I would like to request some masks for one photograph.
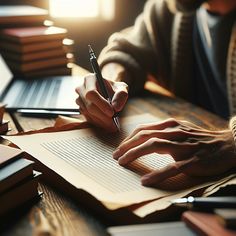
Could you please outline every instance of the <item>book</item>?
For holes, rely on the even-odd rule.
[[[12,161],[17,159],[21,157],[24,157],[25,153],[21,150],[16,148],[14,148],[4,145],[0,144],[0,154],[1,152],[0,159],[0,168],[1,168],[6,165]]]
[[[66,67],[67,63],[69,62],[67,58],[68,57],[56,57],[54,58],[46,58],[42,60],[28,62],[26,63],[18,63],[14,61],[7,60],[6,62],[12,71],[21,72],[23,73],[37,70],[42,69],[50,68],[51,67],[62,66],[62,65]]]
[[[67,50],[62,47],[57,47],[59,48],[51,48],[53,49],[39,51],[27,53],[17,53],[9,51],[2,51],[2,53],[1,53],[4,59],[9,60],[16,61],[20,63],[28,62],[32,61],[37,60],[48,58],[57,57],[66,57]]]
[[[18,183],[24,179],[28,177],[33,175],[33,163],[35,162],[22,158],[20,158],[2,167],[0,167],[0,195],[5,191]]]
[[[9,129],[9,124],[8,126],[9,121],[5,120],[3,120],[5,109],[5,104],[0,103],[0,134],[5,134]]]
[[[26,179],[10,189],[1,194],[0,195],[0,217],[4,216],[5,214],[10,212],[15,208],[20,206],[30,200],[39,196],[38,189],[38,179],[41,174],[42,173],[36,172],[35,171],[33,177]]]
[[[3,120],[1,124],[0,122],[0,134],[4,134],[8,132],[9,130],[9,121],[7,120]]]
[[[0,125],[2,123],[5,110],[5,104],[0,103]]]
[[[71,75],[72,71],[72,67],[71,67],[69,62],[66,66],[62,65],[62,66],[48,68],[41,70],[30,71],[25,73],[19,73],[18,71],[17,75],[25,78],[26,79],[36,78],[40,77],[53,76],[67,75]]]
[[[236,235],[236,231],[235,230],[231,230],[223,227],[219,222],[216,215],[211,213],[200,212],[188,211],[187,211],[182,214],[182,219],[186,224],[189,227],[195,232],[199,235],[203,235],[210,236],[208,235],[217,236],[231,236]]]
[[[0,25],[14,25],[34,23],[43,23],[48,17],[48,11],[44,9],[32,6],[26,5],[15,5],[11,6],[1,6],[0,11]]]
[[[63,47],[63,41],[61,40],[53,40],[44,42],[25,44],[20,44],[9,42],[3,41],[5,40],[0,40],[0,50],[3,51],[7,52],[8,51],[18,53],[26,53],[35,52],[43,50],[47,50],[54,49],[59,47]]]
[[[30,43],[34,43],[42,41],[58,40],[62,40],[66,37],[67,31],[65,28],[63,28],[52,26],[37,26],[35,27],[11,28],[3,29],[0,33],[0,38],[3,40],[11,41],[17,43],[26,44]]]
[[[218,220],[220,223],[221,224],[225,227],[229,228],[236,229],[236,209],[215,209],[214,212],[217,216]]]

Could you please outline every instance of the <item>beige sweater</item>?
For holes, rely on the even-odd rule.
[[[195,16],[195,10],[183,12],[178,10],[173,0],[149,0],[146,4],[143,13],[137,18],[134,26],[112,35],[109,40],[107,45],[100,54],[99,61],[102,66],[111,62],[116,62],[122,64],[129,72],[133,80],[131,88],[134,93],[142,89],[148,74],[153,75],[163,87],[168,89],[178,96],[188,100],[190,96],[190,92],[187,88],[191,86],[192,80],[191,81],[193,71],[192,38],[193,21]],[[232,30],[228,51],[226,71],[228,95],[228,98],[231,116],[236,115],[236,21]],[[236,141],[236,127],[236,117],[231,119],[230,126]]]

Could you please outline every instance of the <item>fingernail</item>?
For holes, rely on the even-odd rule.
[[[119,154],[120,149],[116,149],[113,153],[113,158],[117,160],[118,159],[120,155]]]
[[[145,175],[141,177],[141,181],[142,185],[146,186],[151,184],[150,183],[149,175]]]
[[[124,158],[119,158],[118,160],[118,164],[122,166],[125,166],[127,163]]]

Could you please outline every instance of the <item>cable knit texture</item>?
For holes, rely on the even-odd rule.
[[[235,144],[236,142],[236,116],[235,116],[231,118],[229,123],[229,127],[232,132],[232,133],[234,140]]]
[[[191,84],[193,76],[193,60],[192,39],[193,35],[192,32],[195,15],[195,10],[187,11],[179,11],[178,5],[174,5],[175,0],[149,0],[145,5],[144,11],[136,20],[134,26],[112,35],[109,40],[108,44],[100,54],[99,61],[102,66],[110,62],[116,62],[121,64],[126,67],[132,77],[132,90],[134,94],[144,88],[143,87],[148,74],[150,74],[156,78],[159,84],[166,88],[178,96],[187,100],[190,99],[190,91],[188,88]],[[231,116],[236,115],[236,22],[232,30],[228,50],[226,70],[228,98]],[[230,123],[230,128],[236,138],[234,125],[236,118],[233,118]]]

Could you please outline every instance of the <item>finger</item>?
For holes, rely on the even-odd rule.
[[[175,176],[183,172],[184,171],[188,168],[190,168],[192,164],[192,160],[190,158],[189,160],[181,161],[170,164],[165,167],[158,170],[153,171],[141,177],[141,181],[142,185],[147,186],[154,186],[162,182],[167,179]]]
[[[180,130],[166,131],[160,130],[162,131],[156,130],[141,130],[141,131],[129,139],[126,140],[122,142],[116,150],[115,149],[114,155],[116,159],[120,156],[121,156],[130,149],[134,148],[134,147],[146,142],[147,141],[152,138],[165,139],[165,140],[181,142],[190,143],[194,143],[198,144],[203,143],[203,139],[205,136],[208,140],[210,136],[206,136],[201,134],[197,134]]]
[[[127,91],[128,86],[125,83],[121,82],[116,82],[113,86],[115,92],[112,99],[112,105],[115,111],[118,112],[122,110],[126,103],[128,98],[128,89]]]
[[[82,113],[86,118],[88,122],[98,127],[100,127],[110,132],[114,132],[117,131],[117,128],[114,123],[112,119],[110,118],[111,119],[106,119],[94,116],[90,116],[92,115],[85,109],[81,111],[83,112]]]
[[[87,109],[83,102],[83,101],[79,96],[76,100],[76,102],[79,106],[80,108],[80,112],[84,115],[86,119],[89,123],[93,124],[98,127],[101,127],[112,132],[115,132],[117,129],[112,119],[108,117],[109,118],[105,117],[100,118],[90,114]]]
[[[151,153],[165,154],[169,154],[177,161],[186,159],[187,158],[195,152],[199,148],[198,144],[192,143],[182,143],[166,140],[155,138],[153,138],[135,147],[130,149],[126,152],[123,155],[119,156],[115,153],[113,154],[113,158],[117,160],[118,160],[119,164],[122,165],[126,165],[140,157]]]
[[[86,109],[86,107],[81,97],[79,96],[76,100],[76,104],[78,105],[80,110],[82,110]]]
[[[129,139],[131,138],[139,132],[143,130],[163,130],[167,128],[174,127],[180,124],[174,119],[172,118],[169,119],[165,120],[164,121],[151,123],[138,125],[132,133],[125,139],[122,141],[124,142]]]
[[[97,88],[97,80],[94,74],[91,74],[85,77],[85,86],[86,90],[85,97],[87,101],[88,106],[92,104],[93,104],[98,107],[100,111],[111,117],[113,116],[114,112],[114,111],[111,105],[98,91]]]

